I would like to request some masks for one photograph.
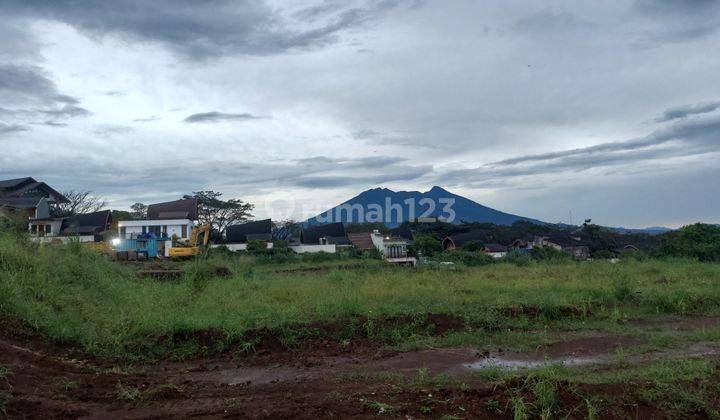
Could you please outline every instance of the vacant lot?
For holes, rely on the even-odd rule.
[[[0,233],[0,306],[3,328],[0,368],[0,408],[9,414],[46,413],[60,417],[81,415],[150,417],[159,415],[322,416],[504,417],[685,416],[709,417],[718,415],[718,347],[720,343],[720,265],[681,260],[568,263],[495,264],[484,267],[416,270],[388,267],[375,260],[341,259],[324,261],[317,256],[287,265],[245,256],[219,256],[171,265],[186,272],[181,279],[164,281],[137,277],[138,265],[115,263],[78,245],[37,247]]]

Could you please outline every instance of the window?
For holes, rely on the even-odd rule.
[[[30,229],[32,234],[36,234],[37,232],[37,228],[38,226],[33,224]]]
[[[124,227],[120,227],[120,232],[119,230],[120,236],[120,237],[124,238],[126,236],[127,228],[123,226]]]
[[[142,226],[142,234],[146,234],[147,232],[147,226]]]
[[[50,234],[52,230],[52,226],[50,224],[46,224],[45,226],[44,224],[45,232],[46,234]]]
[[[161,234],[161,226],[157,225],[159,226],[151,226],[149,227],[149,231],[157,236],[160,236]]]
[[[162,228],[162,235],[165,237],[167,237],[167,225],[163,225]]]
[[[187,238],[187,225],[182,225],[181,228],[181,238]]]

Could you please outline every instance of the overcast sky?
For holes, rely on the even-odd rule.
[[[199,189],[213,189],[257,204],[256,216],[277,218],[310,216],[377,185],[400,190],[426,190],[435,184],[497,209],[551,222],[591,219],[600,224],[633,227],[658,225],[677,226],[696,221],[720,222],[720,0],[563,1],[387,0],[199,1],[1,0],[0,13],[0,178],[32,176],[60,189],[90,189],[107,198],[113,208],[172,199]]]

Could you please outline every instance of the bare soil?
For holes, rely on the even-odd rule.
[[[184,362],[165,362],[144,366],[125,366],[85,355],[69,346],[47,342],[23,324],[0,317],[0,365],[10,368],[10,373],[0,381],[0,406],[9,418],[347,418],[373,418],[380,414],[400,418],[438,418],[447,415],[463,418],[510,418],[512,413],[508,388],[475,378],[467,364],[491,356],[469,348],[439,349],[402,353],[386,350],[366,339],[339,343],[320,338],[292,351],[271,340],[258,344],[258,351],[249,356],[231,353]],[[637,403],[634,386],[625,384],[579,385],[559,384],[559,405],[569,418],[585,418],[587,414],[583,395],[594,395],[604,401],[601,417],[627,417],[640,418],[663,417],[663,413],[655,407]],[[637,343],[633,338],[597,334],[558,343],[527,353],[513,355],[528,359],[577,355],[589,356],[611,352],[619,345],[628,346]],[[417,376],[421,368],[431,375],[442,373],[450,375],[457,381],[438,383],[418,381]],[[388,374],[406,377],[403,387],[390,378]],[[210,343],[215,337],[209,331],[200,338]],[[458,326],[449,318],[445,327],[451,329]]]

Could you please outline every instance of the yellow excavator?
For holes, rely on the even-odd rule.
[[[202,225],[194,228],[191,232],[190,237],[187,242],[179,242],[170,249],[168,254],[170,258],[194,257],[201,254],[201,249],[207,246],[209,242],[211,225]]]

